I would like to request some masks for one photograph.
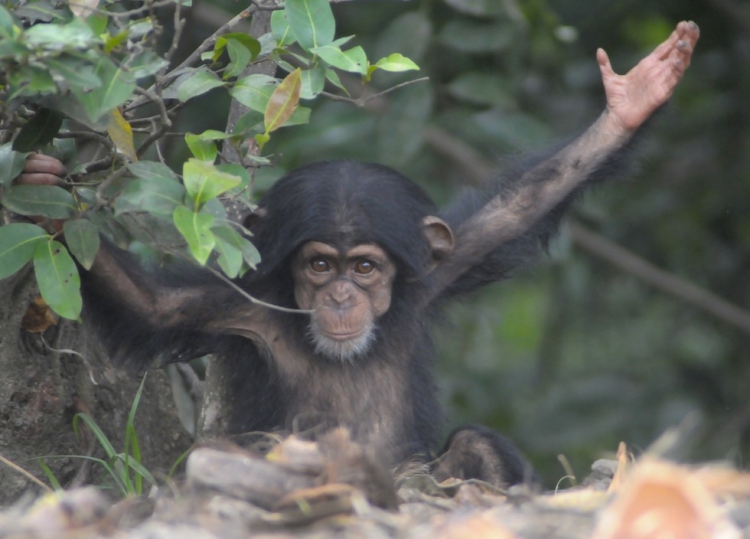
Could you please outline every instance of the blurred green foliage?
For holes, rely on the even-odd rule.
[[[625,72],[667,36],[680,19],[696,20],[703,32],[692,65],[667,110],[657,120],[645,144],[642,169],[634,179],[605,187],[576,206],[576,217],[601,234],[663,268],[746,308],[750,308],[750,122],[750,9],[747,4],[670,0],[579,1],[563,0],[426,0],[419,2],[348,2],[335,5],[339,36],[357,34],[351,45],[361,45],[376,57],[398,51],[416,61],[431,81],[411,85],[369,102],[365,109],[325,100],[316,105],[310,124],[279,134],[266,148],[276,166],[263,171],[257,185],[266,185],[285,170],[321,158],[349,157],[390,164],[425,186],[440,203],[446,203],[459,188],[476,180],[463,166],[436,147],[428,133],[438,130],[461,139],[486,159],[502,164],[503,156],[538,149],[576,134],[599,115],[605,102],[594,52],[598,46],[607,49],[616,71]],[[451,425],[469,421],[498,428],[519,443],[551,485],[564,474],[555,457],[565,453],[579,477],[585,475],[591,462],[624,440],[638,452],[694,410],[704,419],[703,430],[687,454],[691,459],[729,458],[742,466],[750,438],[750,358],[747,335],[653,288],[577,248],[564,228],[548,262],[449,310],[451,331],[440,331],[438,367]],[[225,118],[225,112],[207,100],[204,112],[182,122]],[[385,73],[376,83],[385,88],[415,76]],[[359,95],[359,81],[342,79],[354,97]],[[182,126],[196,133],[214,124]],[[194,20],[195,39],[201,39],[201,21]],[[729,14],[727,6],[736,8],[744,17]]]

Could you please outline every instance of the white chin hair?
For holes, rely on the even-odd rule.
[[[355,338],[343,341],[335,340],[325,336],[312,323],[308,331],[315,347],[315,352],[331,359],[343,362],[348,361],[352,362],[359,356],[368,351],[374,339],[374,331],[370,329],[360,336]]]

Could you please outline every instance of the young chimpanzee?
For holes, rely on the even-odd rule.
[[[309,311],[305,314],[281,312],[251,303],[222,282],[212,279],[164,284],[140,269],[131,256],[108,244],[103,245],[91,270],[82,275],[87,320],[97,321],[111,353],[143,368],[158,353],[180,362],[214,351],[236,366],[230,433],[347,427],[356,441],[377,446],[392,464],[434,449],[442,423],[432,371],[433,347],[429,331],[430,317],[444,300],[502,278],[536,254],[555,229],[567,204],[583,186],[614,175],[626,167],[629,149],[638,129],[669,97],[688,66],[700,31],[693,22],[681,22],[671,36],[625,76],[615,75],[604,50],[597,52],[607,99],[607,109],[583,135],[541,163],[514,176],[498,179],[490,189],[465,196],[440,216],[430,199],[416,184],[387,167],[353,161],[332,161],[307,165],[279,180],[262,200],[251,230],[263,260],[257,270],[236,281],[244,290],[268,303]],[[480,427],[466,427],[453,433],[435,472],[441,477],[478,477],[501,485],[524,480],[524,462],[512,445],[496,433]],[[63,172],[59,162],[43,156],[30,157],[20,183],[51,183]]]

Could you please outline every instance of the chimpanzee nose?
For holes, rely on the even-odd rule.
[[[352,284],[348,281],[342,279],[331,284],[331,287],[329,293],[329,297],[339,306],[340,306],[347,302],[352,296]]]

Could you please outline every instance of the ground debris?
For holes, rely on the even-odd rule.
[[[622,446],[615,461],[596,461],[591,477],[579,487],[544,494],[519,485],[505,491],[477,480],[439,482],[417,467],[396,477],[381,466],[375,454],[352,442],[347,432],[341,429],[315,443],[289,437],[264,454],[230,446],[198,448],[190,455],[184,483],[168,493],[152,493],[152,497],[130,498],[113,504],[103,493],[91,487],[47,495],[34,501],[24,500],[0,512],[0,538],[40,538],[83,539],[102,537],[138,539],[238,539],[247,537],[276,538],[350,538],[376,539],[397,537],[466,539],[737,539],[750,536],[750,474],[720,466],[683,467],[647,453],[636,462]]]

